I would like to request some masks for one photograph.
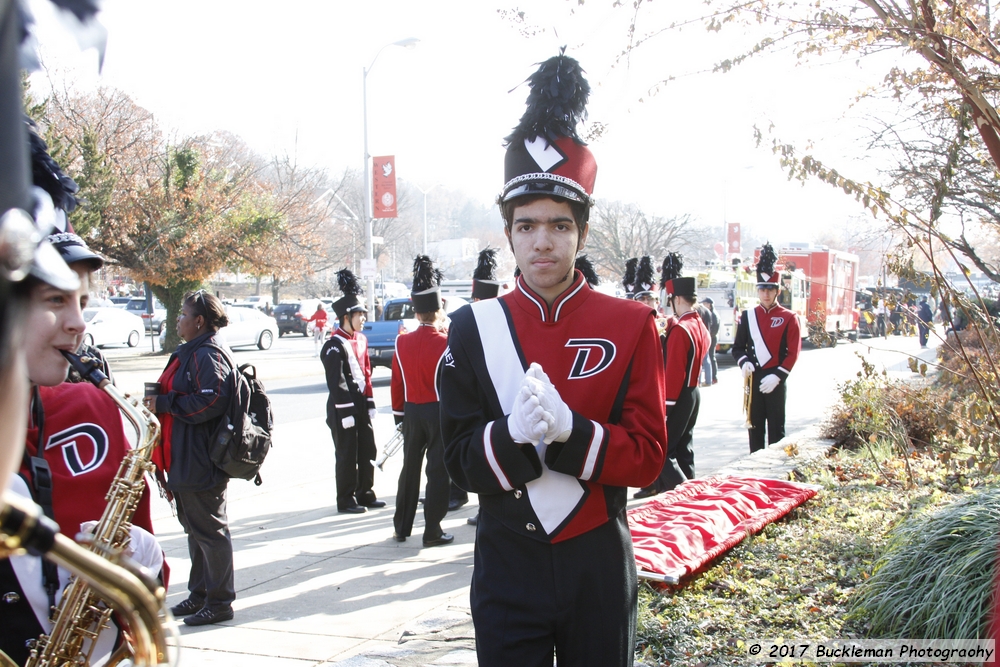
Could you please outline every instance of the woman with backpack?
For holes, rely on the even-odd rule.
[[[160,394],[143,398],[146,407],[157,414],[162,426],[162,461],[154,461],[159,469],[166,471],[166,486],[175,500],[178,518],[188,537],[191,568],[188,584],[189,597],[171,609],[175,617],[184,617],[185,624],[195,626],[211,624],[234,619],[232,603],[235,599],[233,553],[226,509],[228,476],[212,462],[209,453],[211,441],[220,417],[227,413],[231,399],[230,367],[223,350],[226,346],[216,333],[229,323],[224,307],[218,298],[202,289],[185,296],[176,327],[178,335],[185,341],[171,356],[160,380]]]

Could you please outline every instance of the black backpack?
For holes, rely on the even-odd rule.
[[[221,352],[231,369],[230,377],[232,398],[228,411],[222,416],[210,442],[210,459],[231,478],[251,480],[258,486],[262,483],[259,471],[271,446],[272,438],[273,418],[270,401],[261,382],[256,375],[256,369],[251,363],[237,366],[226,350],[212,345]]]

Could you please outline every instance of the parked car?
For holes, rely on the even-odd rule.
[[[264,295],[251,295],[240,301],[232,304],[241,307],[248,307],[260,310],[265,311],[271,306],[271,297]]]
[[[230,304],[225,307],[229,323],[218,331],[223,341],[231,348],[255,346],[262,350],[267,350],[272,346],[273,340],[278,334],[278,327],[274,318],[254,309],[236,306],[235,304]],[[166,328],[160,332],[159,341],[161,349],[165,341]]]
[[[119,307],[124,308],[127,304],[133,297],[129,296],[112,296],[108,298],[114,305],[115,307]]]
[[[125,310],[142,318],[145,323],[145,330],[155,334],[159,333],[167,316],[167,312],[166,308],[159,300],[154,297],[153,302],[154,311],[151,317],[143,317],[146,313],[146,301],[145,297],[133,297],[126,303]]]
[[[362,330],[368,341],[368,354],[372,366],[391,366],[395,350],[395,342],[398,335],[414,330],[419,326],[409,297],[388,300],[383,309],[381,320],[367,321]],[[445,311],[447,315],[470,302],[455,296],[443,297]]]
[[[305,300],[283,302],[274,307],[273,316],[277,323],[279,337],[289,333],[299,333],[305,336],[309,335],[306,322],[315,312],[320,301],[319,299],[303,299]]]
[[[115,344],[136,347],[142,340],[145,334],[145,328],[143,320],[136,315],[120,308],[112,307],[85,308],[83,314],[86,326],[83,343],[97,347]]]

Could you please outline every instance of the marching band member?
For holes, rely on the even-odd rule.
[[[780,274],[774,267],[777,257],[770,243],[763,245],[756,269],[759,304],[754,309],[742,311],[732,350],[733,357],[742,370],[744,379],[752,377],[749,441],[751,453],[764,448],[765,426],[767,431],[767,443],[772,444],[782,439],[785,433],[786,382],[801,349],[800,330],[796,314],[776,303],[780,287]]]

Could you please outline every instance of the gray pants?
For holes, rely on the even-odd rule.
[[[235,599],[233,552],[226,511],[227,482],[211,490],[190,492],[180,491],[174,493],[179,521],[188,537],[188,544],[191,561],[191,567],[188,585],[190,599],[200,602],[213,611],[228,610]]]

